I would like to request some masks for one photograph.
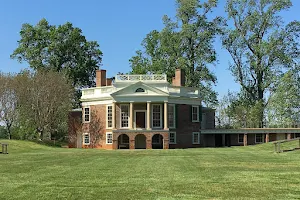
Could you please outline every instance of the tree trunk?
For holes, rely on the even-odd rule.
[[[258,75],[257,79],[258,81],[258,86],[257,90],[258,94],[258,103],[260,104],[259,109],[260,107],[259,117],[258,115],[259,122],[258,126],[259,128],[263,128],[264,124],[263,122],[264,118],[264,97],[263,80],[263,75],[261,71]]]
[[[7,129],[8,139],[11,140],[11,125],[7,125]]]

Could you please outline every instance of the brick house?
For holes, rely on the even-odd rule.
[[[106,78],[106,70],[96,70],[96,87],[82,90],[82,107],[81,111],[76,110],[70,114],[70,119],[79,116],[78,112],[82,112],[82,119],[83,125],[79,131],[75,128],[69,125],[69,132],[77,132],[76,139],[70,142],[70,146],[75,147],[113,149],[125,148],[130,149],[147,149],[158,148],[162,149],[175,148],[184,148],[199,147],[204,145],[200,132],[201,126],[208,128],[214,128],[214,109],[202,108],[201,103],[200,94],[198,88],[185,87],[185,73],[178,68],[172,80],[172,84],[168,83],[166,75],[117,75],[114,81]]]
[[[201,100],[201,95],[198,88],[185,87],[185,76],[183,71],[177,69],[170,85],[167,79],[166,75],[117,75],[114,81],[106,78],[106,70],[96,70],[96,87],[83,89],[81,99],[83,108],[74,110],[69,115],[69,147],[86,148],[121,149],[158,149],[181,148],[206,147],[213,147],[249,145],[278,140],[300,137],[300,128],[261,128],[227,129],[215,129],[215,110],[207,107],[202,107]]]

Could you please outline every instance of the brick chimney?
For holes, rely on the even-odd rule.
[[[96,70],[96,87],[106,86],[106,70]]]
[[[180,69],[176,69],[175,74],[175,79],[173,76],[172,81],[172,85],[175,86],[185,86],[185,74],[184,70]]]
[[[111,86],[112,84],[112,80],[114,79],[110,78],[107,78],[106,81],[106,86]]]

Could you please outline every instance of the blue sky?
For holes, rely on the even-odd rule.
[[[67,0],[47,0],[29,0],[25,1],[21,0],[5,0],[0,2],[0,71],[7,72],[18,72],[20,69],[28,67],[27,63],[20,64],[15,60],[10,60],[10,55],[17,46],[17,42],[20,38],[19,33],[22,23],[36,24],[40,19],[45,18],[53,25],[63,24],[68,21],[77,27],[81,28],[88,40],[96,40],[100,45],[103,55],[102,68],[107,70],[108,76],[113,76],[118,72],[128,72],[130,68],[128,60],[134,55],[136,50],[140,49],[141,42],[148,32],[155,29],[159,30],[163,28],[162,17],[165,14],[171,17],[175,17],[175,0],[128,0],[124,1],[118,0],[111,0],[107,1],[101,0],[87,0],[83,1]],[[218,55],[218,65],[211,67],[217,76],[218,82],[215,88],[221,97],[229,90],[235,91],[239,89],[239,85],[235,83],[233,78],[228,70],[228,66],[230,61],[230,56],[221,46],[220,40],[216,39],[215,45]],[[299,10],[300,4],[300,0],[293,0],[293,7],[287,12],[282,13],[284,20],[288,22],[292,20],[300,20]],[[215,11],[214,15],[218,15],[225,16],[224,8],[225,4],[225,0],[220,0],[219,6]]]

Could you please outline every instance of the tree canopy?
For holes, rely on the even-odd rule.
[[[294,68],[298,65],[300,52],[299,47],[300,25],[300,21],[293,21],[285,25],[282,18],[279,14],[292,6],[291,0],[227,0],[226,10],[229,20],[229,22],[233,24],[233,28],[228,27],[223,37],[223,45],[231,55],[233,61],[230,66],[232,74],[250,99],[254,106],[261,104],[258,116],[260,122],[264,121],[264,110],[268,102],[268,97],[272,93],[276,92],[277,86],[286,70]]]
[[[11,58],[16,59],[21,62],[28,62],[30,68],[37,70],[42,69],[47,70],[51,69],[59,72],[62,71],[68,75],[74,87],[78,88],[85,87],[94,86],[95,72],[101,64],[102,58],[102,53],[99,48],[99,44],[95,41],[88,41],[82,33],[81,29],[73,26],[72,24],[68,22],[62,25],[54,26],[56,25],[50,25],[46,19],[41,19],[36,26],[27,23],[23,24],[20,33],[21,38],[18,42],[18,46],[11,55]]]
[[[221,16],[210,20],[208,16],[217,5],[217,0],[210,0],[202,3],[198,0],[176,0],[177,6],[176,19],[174,20],[167,16],[163,16],[164,27],[161,31],[153,30],[146,36],[142,43],[143,50],[137,51],[135,56],[130,59],[130,63],[132,68],[132,73],[138,74],[153,73],[166,73],[169,81],[170,81],[174,75],[176,68],[184,69],[186,73],[186,86],[195,87],[199,87],[201,90],[204,102],[208,105],[216,104],[217,99],[217,95],[212,87],[216,82],[218,80],[210,68],[216,61],[216,52],[213,46],[213,43],[216,35],[221,32],[221,26],[223,22]]]

